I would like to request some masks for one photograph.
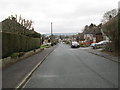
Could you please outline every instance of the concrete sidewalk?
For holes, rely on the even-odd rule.
[[[2,88],[14,88],[19,87],[24,81],[25,83],[25,79],[31,75],[29,74],[32,74],[37,67],[43,62],[41,61],[45,61],[44,60],[57,46],[58,45],[51,47],[46,49],[43,51],[39,53],[24,60],[21,60],[21,61],[14,64],[7,68],[2,71]]]
[[[86,48],[87,49],[82,49],[89,52],[90,53],[103,57],[110,60],[118,62],[118,57],[117,56],[113,56],[109,54],[103,52],[102,53],[100,49],[98,49]]]

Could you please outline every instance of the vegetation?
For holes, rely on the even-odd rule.
[[[33,50],[40,47],[41,43],[40,38],[41,38],[41,34],[34,31],[34,29],[32,25],[33,22],[31,20],[27,20],[22,18],[20,14],[19,18],[16,14],[15,16],[12,15],[10,16],[6,19],[2,21],[2,46],[3,46],[2,49],[2,58],[9,56],[10,56],[13,52],[12,58],[13,57],[18,55],[18,53],[14,53],[15,52],[25,52],[31,50]],[[24,53],[20,53],[19,56],[22,56],[23,54]]]
[[[32,32],[34,33],[29,33],[25,35],[27,36],[36,38],[40,38],[41,36],[42,35],[36,32]]]
[[[45,45],[40,47],[41,49],[44,48],[48,48],[52,46],[50,45]]]
[[[52,40],[52,45],[56,45],[58,42],[58,40],[54,40],[53,42]]]
[[[2,50],[2,56],[3,58],[8,56],[12,54],[10,53],[19,52],[25,52],[31,50],[33,50],[40,47],[40,39],[38,38],[29,37],[22,35],[15,34],[9,33],[2,33],[2,47],[3,45]]]
[[[118,35],[117,33],[118,37],[118,55],[120,55],[120,46],[119,48],[120,44],[120,13],[119,11],[118,18]]]
[[[80,47],[89,47],[91,45],[84,43],[79,43],[80,45]]]
[[[65,40],[62,41],[65,42],[67,44],[71,45],[71,41]]]
[[[19,56],[19,53],[13,53],[11,56],[11,58],[14,58]]]
[[[20,57],[24,55],[26,53],[22,52],[17,52],[13,53],[9,56],[12,58]]]
[[[113,10],[108,11],[103,15],[103,19],[101,21],[102,23],[106,23],[112,19],[118,15],[116,14],[118,14],[116,9],[111,9]]]
[[[18,20],[17,19],[17,14],[14,18],[13,15],[10,15],[12,16],[8,16],[10,17],[8,18],[3,21],[2,22],[2,32],[6,32],[13,33],[17,34],[24,35],[32,37],[39,38],[41,37],[41,34],[34,31],[34,28],[32,26],[32,21],[30,20],[26,20],[24,19],[20,16]]]
[[[21,25],[25,28],[29,30],[34,30],[34,28],[32,26],[33,21],[31,20],[27,20],[21,17],[21,14],[19,17],[16,15],[14,16],[12,15],[7,18],[10,20],[11,20],[15,21]]]
[[[117,15],[112,18],[110,18],[112,16],[109,16],[110,20],[109,18],[109,21],[105,23],[102,27],[104,33],[109,37],[110,41],[113,41],[106,46],[106,50],[110,50],[113,51],[118,52],[118,47],[119,41],[118,36],[119,38],[118,34],[119,30],[118,32],[118,27],[119,25],[117,24],[120,24],[119,22],[119,18],[117,17],[120,15]],[[111,10],[111,12],[112,12],[112,11]]]

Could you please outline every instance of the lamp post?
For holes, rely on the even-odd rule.
[[[53,33],[52,28],[52,21],[51,24],[51,37]]]
[[[51,44],[53,47],[53,34],[52,25],[52,21],[51,23]]]

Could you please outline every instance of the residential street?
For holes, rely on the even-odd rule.
[[[120,80],[119,76],[120,62],[120,41],[119,37],[120,33],[120,0],[105,0],[104,2],[101,0],[40,0],[1,0],[0,3],[1,8],[0,27],[0,71],[0,80],[1,78],[0,86],[2,90],[7,89],[17,90],[32,89],[53,88],[58,88],[65,89],[63,88],[80,89],[92,89],[116,90],[120,90],[120,86],[119,84]]]
[[[2,88],[14,88],[20,86],[20,84],[24,82],[26,78],[27,79],[31,74],[30,73],[34,71],[35,68],[37,68],[36,66],[42,63],[43,60],[44,62],[45,57],[51,53],[57,46],[53,46],[53,47],[48,48],[39,53],[27,58],[16,63],[10,66],[9,67],[2,70]]]
[[[25,88],[117,88],[118,86],[118,63],[104,58],[90,53],[79,48],[69,48],[71,47],[65,44],[59,44],[57,48],[52,52],[40,66],[33,74],[29,81],[26,85]]]

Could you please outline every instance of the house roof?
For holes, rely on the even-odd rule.
[[[88,29],[83,32],[85,34],[97,34],[101,33],[101,28],[97,27],[92,28]]]
[[[79,36],[81,40],[84,39],[84,33],[78,33],[78,37]]]

